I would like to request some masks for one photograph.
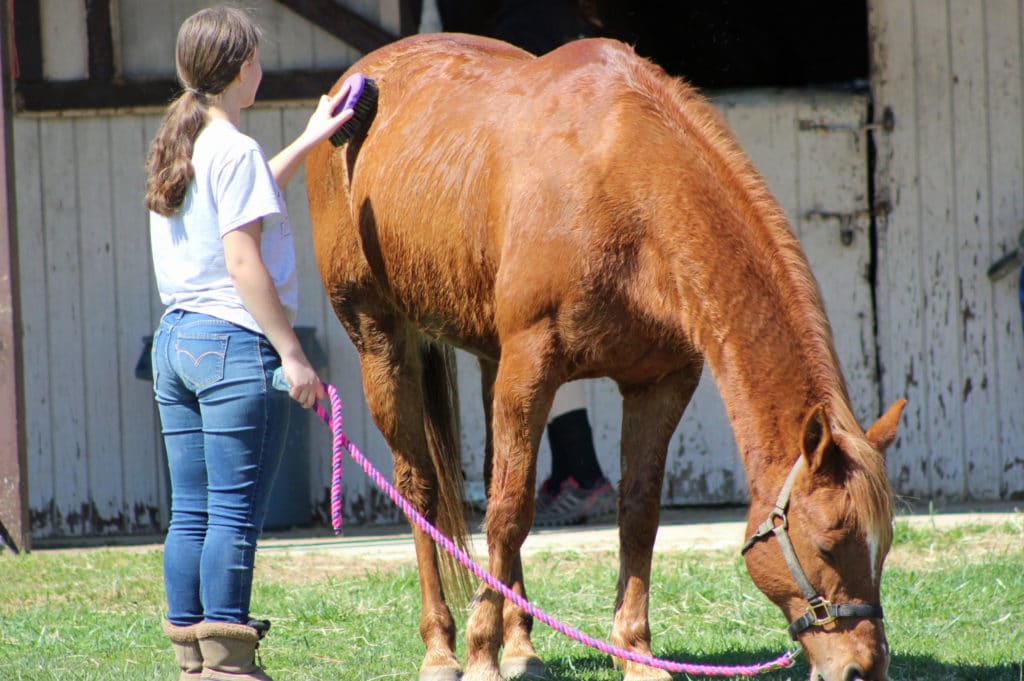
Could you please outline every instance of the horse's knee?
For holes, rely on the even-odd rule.
[[[489,548],[496,548],[500,547],[512,550],[518,550],[524,541],[532,526],[533,510],[533,497],[492,496],[488,501],[488,507],[485,522],[485,527]]]

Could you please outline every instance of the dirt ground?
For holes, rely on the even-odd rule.
[[[328,528],[302,528],[266,534],[259,542],[259,556],[288,559],[257,560],[257,570],[273,572],[275,578],[286,580],[335,575],[340,577],[362,570],[379,572],[415,562],[413,544],[408,523],[391,525],[346,526],[344,535],[336,538]],[[948,554],[954,541],[956,551],[973,553],[1004,550],[1024,544],[1024,502],[1009,502],[948,505],[934,508],[903,502],[898,507],[897,522],[905,522],[912,528],[933,527],[943,529],[1009,524],[1010,532],[963,532],[922,558],[919,549],[912,555],[898,546],[888,555],[887,566],[898,565],[912,559],[923,566]],[[657,553],[687,551],[738,552],[745,538],[746,507],[728,507],[663,508],[655,549]],[[534,529],[523,546],[524,556],[548,552],[576,551],[597,553],[606,552],[613,561],[618,548],[618,531],[612,516],[597,522],[569,528]],[[163,537],[152,536],[140,538],[96,539],[74,547],[55,545],[33,547],[39,551],[85,551],[116,546],[129,551],[161,550]],[[470,517],[472,556],[486,567],[485,553],[486,541],[481,531],[482,515]]]
[[[288,561],[267,561],[261,569],[270,570],[279,579],[351,574],[353,570],[381,571],[414,562],[413,544],[408,524],[348,528],[344,537],[333,537],[328,530],[302,530],[268,535],[260,543],[260,556],[288,556]],[[913,553],[898,546],[889,554],[887,565],[898,565],[914,559],[922,568],[949,555],[952,543],[956,551],[972,554],[1018,548],[1024,541],[1024,504],[1002,503],[998,504],[964,504],[933,510],[905,505],[896,522],[905,522],[911,528],[965,529],[944,544],[930,548],[922,559],[919,545]],[[742,507],[721,508],[664,508],[655,549],[657,553],[687,551],[738,552],[745,538],[746,509]],[[618,531],[611,517],[602,522],[559,529],[534,529],[522,549],[525,556],[541,553],[571,551],[599,553],[607,552],[613,561],[618,547]],[[476,530],[470,539],[474,559],[481,561],[487,544],[479,528],[480,517],[474,517],[470,526]],[[1006,524],[1013,530],[996,532],[973,532],[966,528]]]

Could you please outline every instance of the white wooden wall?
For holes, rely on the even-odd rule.
[[[162,448],[150,383],[134,378],[135,364],[161,313],[150,262],[147,216],[144,206],[144,156],[162,116],[162,111],[117,114],[64,112],[60,115],[17,115],[14,140],[19,278],[17,285],[22,317],[30,516],[34,537],[158,531],[166,525],[167,500]],[[352,348],[326,305],[313,257],[302,173],[291,182],[286,195],[294,226],[303,302],[296,325],[316,327],[316,339],[328,353],[327,377],[339,387],[346,406],[346,431],[388,472],[391,460],[367,416]],[[175,33],[183,18],[209,3],[196,0],[128,0],[114,4],[122,41],[119,58],[126,76],[170,75],[173,71]],[[266,70],[337,66],[339,75],[359,53],[270,0],[247,2],[264,29],[263,63]],[[84,78],[85,54],[83,4],[44,0],[41,4],[45,74],[50,79]],[[314,103],[257,108],[244,114],[243,125],[271,155],[300,131]],[[330,443],[326,428],[310,415],[310,508],[326,514]],[[353,520],[398,516],[366,488],[366,477],[350,465],[347,515]],[[345,4],[397,33],[397,1],[353,0]]]
[[[877,194],[893,207],[879,234],[879,341],[885,401],[905,395],[909,400],[899,441],[889,456],[890,475],[901,494],[918,499],[1024,499],[1024,352],[1016,273],[994,283],[986,278],[986,267],[1014,245],[1024,225],[1024,109],[1022,103],[1024,12],[1020,0],[872,0],[869,4],[874,70],[872,81],[876,112],[891,107],[896,125],[893,133],[878,136]]]
[[[893,108],[895,131],[877,134],[876,199],[892,210],[879,224],[877,337],[869,284],[868,151],[858,127],[867,121],[868,99],[862,95],[764,91],[720,95],[717,103],[792,220],[821,283],[857,414],[865,424],[894,398],[910,399],[900,438],[888,457],[897,491],[919,499],[1024,498],[1023,346],[1015,277],[990,283],[984,269],[1013,245],[1024,222],[1024,133],[1021,0],[871,0],[874,111]],[[22,318],[31,519],[34,537],[156,531],[166,523],[166,496],[161,447],[149,383],[134,378],[135,363],[161,312],[152,278],[143,195],[143,159],[161,112],[65,113],[59,116],[16,116],[14,142],[20,301]],[[742,502],[747,492],[730,431],[712,382],[706,379],[672,442],[664,499],[668,504]],[[364,406],[355,353],[325,301],[313,261],[302,175],[287,190],[300,262],[302,297],[298,325],[313,327],[328,356],[325,376],[342,390],[348,434],[387,475],[391,459]],[[174,32],[182,17],[206,3],[195,0],[123,0],[116,4],[123,42],[119,57],[127,75],[169,74]],[[343,69],[357,54],[268,0],[250,0],[266,30],[265,68],[298,68],[305,64]],[[69,5],[61,0],[42,0],[47,76],[82,78],[82,36],[67,28]],[[614,385],[599,380],[587,382],[587,398],[600,457],[609,477],[617,480],[620,407]],[[311,103],[260,107],[246,114],[242,125],[272,153],[301,129]],[[483,434],[474,362],[460,355],[464,459],[470,481],[480,480]],[[392,520],[399,515],[350,461],[346,472],[346,513],[348,522]],[[324,513],[330,444],[326,429],[310,415],[309,508]],[[350,6],[396,31],[396,1],[359,0]],[[840,220],[828,215],[851,214],[852,242],[840,241]],[[539,462],[542,476],[549,467],[546,441]],[[875,385],[875,357],[881,357],[882,385]]]

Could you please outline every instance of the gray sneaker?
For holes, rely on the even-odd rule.
[[[542,527],[568,526],[581,524],[593,518],[613,513],[616,508],[616,491],[613,485],[604,477],[590,488],[584,489],[573,478],[569,478],[562,483],[558,492],[552,495],[544,484],[536,499],[534,525]]]

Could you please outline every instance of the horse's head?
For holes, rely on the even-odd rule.
[[[799,459],[773,486],[777,497],[752,499],[748,528],[750,537],[743,550],[752,580],[787,616],[791,635],[802,644],[812,664],[811,681],[880,681],[887,678],[889,651],[884,630],[880,600],[881,569],[892,540],[892,496],[881,453],[895,438],[897,426],[905,401],[899,400],[864,434],[831,425],[823,407],[813,408],[802,425]]]

